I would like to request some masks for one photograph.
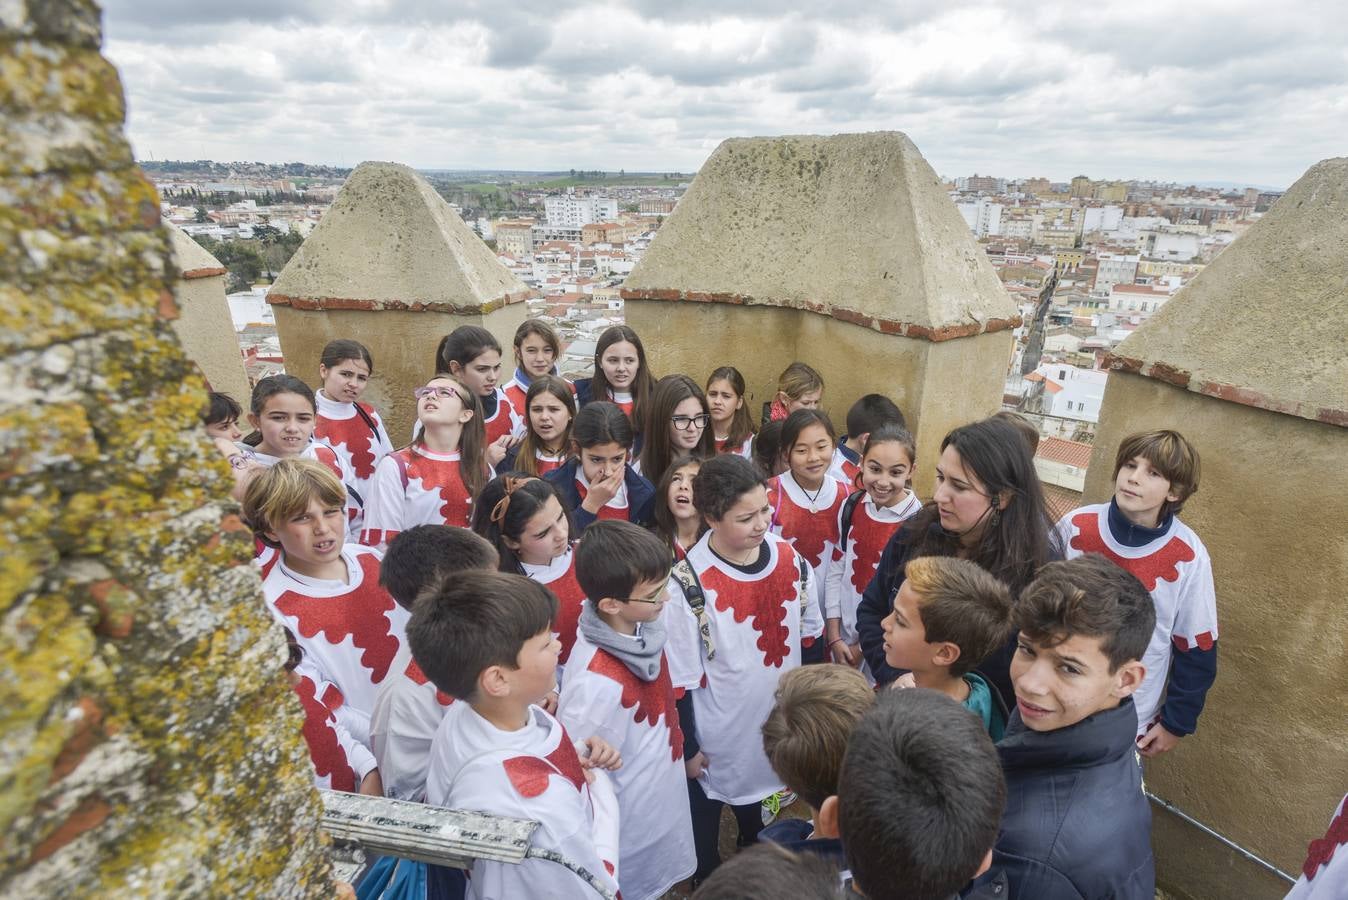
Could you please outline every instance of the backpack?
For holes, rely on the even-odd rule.
[[[840,528],[838,544],[839,549],[845,548],[855,509],[866,495],[866,491],[859,489],[850,494],[845,501],[840,513]]]

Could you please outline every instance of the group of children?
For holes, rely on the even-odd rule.
[[[410,443],[396,450],[377,411],[361,400],[374,360],[357,341],[333,341],[321,356],[317,392],[292,375],[261,379],[248,406],[252,435],[239,441],[239,406],[216,394],[202,419],[236,473],[235,493],[255,534],[267,606],[291,637],[290,677],[305,710],[304,732],[319,785],[534,820],[537,855],[517,865],[478,860],[469,874],[409,867],[431,895],[588,897],[597,887],[641,900],[691,878],[702,896],[795,896],[810,881],[871,897],[1152,897],[1150,819],[1135,751],[1154,757],[1193,731],[1216,668],[1215,594],[1205,549],[1176,515],[1198,484],[1198,453],[1175,431],[1132,435],[1118,449],[1113,500],[1050,520],[1033,466],[1034,427],[1005,413],[952,430],[942,441],[934,497],[924,505],[912,491],[917,446],[892,398],[870,393],[851,405],[841,438],[821,408],[824,380],[804,362],[789,365],[756,428],[742,375],[730,365],[715,369],[704,385],[681,373],[654,379],[637,333],[612,326],[596,344],[594,376],[571,384],[555,373],[561,345],[547,324],[530,319],[515,333],[515,375],[500,387],[501,348],[487,330],[464,325],[439,342],[433,376],[417,391],[417,423]],[[731,810],[745,851],[718,869],[723,808]],[[812,809],[809,823],[777,816],[798,797]]]

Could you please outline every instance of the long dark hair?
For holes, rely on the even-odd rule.
[[[650,372],[643,344],[635,331],[626,325],[614,325],[604,330],[597,342],[594,356],[591,397],[595,400],[608,400],[612,389],[604,374],[601,361],[606,350],[614,344],[625,341],[633,344],[637,351],[638,368],[631,387],[633,402],[632,419],[634,430],[640,430],[646,404],[654,387],[654,379]]]
[[[534,378],[526,394],[524,416],[526,424],[526,432],[519,445],[515,459],[515,468],[530,475],[538,476],[536,452],[546,448],[534,430],[529,413],[529,408],[533,400],[539,395],[546,392],[557,398],[569,413],[570,419],[560,441],[558,452],[564,456],[570,452],[571,430],[577,414],[574,397],[569,385],[558,376],[546,375]]]
[[[706,458],[715,454],[715,440],[706,399],[701,389],[689,376],[675,373],[659,379],[652,393],[643,430],[644,436],[640,455],[642,471],[653,482],[662,476],[676,452],[672,445],[670,435],[671,419],[678,405],[689,398],[696,399],[700,405],[701,414],[708,415],[708,422],[696,447],[686,453],[699,458]]]
[[[499,570],[503,572],[522,573],[521,563],[515,553],[506,543],[505,537],[518,542],[528,522],[544,508],[550,498],[557,498],[566,518],[569,540],[575,540],[575,528],[571,513],[551,482],[517,471],[499,474],[486,483],[475,501],[470,525],[474,532],[492,543],[499,556]]]
[[[678,536],[678,524],[669,508],[668,495],[675,474],[681,469],[691,464],[701,466],[703,459],[689,455],[680,455],[671,461],[656,484],[656,501],[654,507],[655,531],[673,550]],[[705,522],[700,516],[698,534],[700,536],[708,529]]]
[[[574,448],[582,450],[602,444],[615,443],[630,451],[634,440],[632,425],[619,406],[609,401],[595,401],[584,406],[577,414],[572,423],[571,438]]]
[[[789,462],[792,449],[803,431],[814,424],[822,426],[831,441],[836,443],[837,435],[830,418],[822,410],[810,408],[802,408],[791,413],[783,422],[780,433],[779,452],[782,464],[789,470]]]
[[[1060,549],[1028,447],[1016,427],[1002,419],[989,418],[953,429],[941,442],[941,452],[952,446],[959,455],[964,468],[977,476],[991,500],[1009,494],[1009,503],[985,529],[978,543],[965,556],[1005,582],[1016,596]],[[932,527],[940,522],[935,500],[928,502],[914,518],[909,533],[916,546],[911,556],[959,555],[961,535]]]
[[[252,415],[260,417],[269,399],[280,394],[291,393],[305,397],[316,416],[317,409],[313,390],[301,379],[292,375],[282,373],[262,378],[255,384],[250,397],[250,411]],[[241,440],[246,445],[256,447],[261,444],[262,436],[260,430],[255,429]]]
[[[745,381],[738,369],[732,366],[723,366],[713,370],[706,383],[706,390],[710,391],[712,384],[717,381],[726,381],[741,400],[739,408],[733,414],[725,442],[726,451],[731,451],[736,449],[757,432],[750,412]]]

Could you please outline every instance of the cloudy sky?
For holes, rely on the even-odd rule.
[[[425,168],[693,170],[724,137],[894,129],[906,132],[943,176],[967,174],[1226,181],[1285,187],[1317,159],[1348,154],[1348,8],[1342,2],[1203,0],[1001,3],[948,0],[817,0],[792,13],[770,0],[577,0],[105,0],[105,51],[120,68],[129,100],[129,131],[138,157],[353,164],[383,158]]]

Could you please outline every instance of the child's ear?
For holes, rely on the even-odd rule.
[[[602,598],[596,605],[597,611],[610,615],[617,615],[622,608],[622,603],[614,598]]]
[[[935,665],[947,668],[955,663],[959,659],[961,652],[959,646],[949,640],[936,645],[936,650],[932,660]]]
[[[463,366],[458,361],[450,360],[448,366],[449,373],[456,376],[460,376],[463,371]]]
[[[327,375],[330,371],[328,367],[320,362],[318,369],[320,380],[325,380]]]
[[[1133,694],[1143,682],[1146,672],[1145,666],[1139,660],[1132,660],[1121,665],[1114,675],[1115,682],[1112,693],[1120,699],[1127,697]]]
[[[278,536],[275,532],[269,530],[263,532],[262,536],[265,542],[269,542],[272,546],[277,547],[281,546]]]
[[[510,684],[502,667],[497,664],[486,668],[479,675],[477,683],[479,692],[484,696],[495,698],[500,698],[508,696],[510,692]]]
[[[1012,500],[1014,495],[1012,491],[1007,490],[999,493],[997,497],[997,507],[999,511],[1003,511],[1008,507]]]
[[[860,446],[864,447],[871,433],[867,432],[854,437],[849,435],[848,437],[857,441]]]
[[[467,407],[460,411],[462,412],[459,415],[459,425],[465,425],[474,417],[474,412],[472,408]]]
[[[840,834],[839,825],[839,817],[840,811],[838,795],[829,795],[814,815],[814,836],[820,838],[838,838]]]
[[[993,859],[993,852],[991,847],[986,853],[977,871],[973,874],[974,879],[988,871],[991,867]]]
[[[252,412],[249,412],[246,417],[247,421],[254,430],[260,431],[260,417]]]

